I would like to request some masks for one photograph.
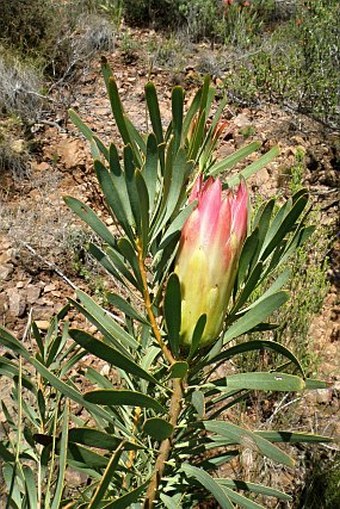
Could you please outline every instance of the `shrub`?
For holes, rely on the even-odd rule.
[[[328,1],[318,0],[307,5],[301,4],[294,19],[282,24],[271,34],[265,34],[259,43],[245,55],[231,52],[228,61],[229,72],[225,79],[225,85],[233,100],[250,103],[265,100],[288,104],[293,108],[335,126],[340,118],[338,100],[340,88],[340,50],[338,32],[338,22],[340,11],[340,4],[333,0]]]
[[[29,62],[25,63],[19,58],[15,52],[7,51],[0,46],[0,108],[3,113],[17,115],[27,123],[38,117],[43,103],[43,96],[40,92],[42,87],[42,78],[41,73],[33,63]]]

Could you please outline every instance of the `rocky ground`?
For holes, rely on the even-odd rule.
[[[98,62],[82,72],[77,82],[54,92],[56,102],[33,128],[36,148],[30,157],[30,168],[25,177],[15,178],[9,172],[0,174],[0,323],[21,337],[31,312],[41,331],[46,330],[51,315],[60,309],[74,293],[74,285],[96,294],[108,284],[100,270],[94,267],[87,258],[84,249],[89,233],[67,208],[63,201],[63,195],[72,195],[95,207],[110,226],[112,221],[106,215],[100,194],[96,185],[88,146],[75,127],[67,120],[65,105],[73,107],[105,143],[117,135]],[[272,105],[264,104],[255,108],[232,106],[226,108],[225,114],[229,127],[219,149],[220,158],[254,139],[262,140],[262,153],[277,143],[280,148],[280,156],[266,168],[260,171],[250,182],[254,196],[269,197],[273,195],[284,195],[288,192],[290,169],[296,162],[296,155],[300,149],[304,150],[306,167],[303,179],[310,191],[314,202],[322,211],[321,221],[334,232],[337,212],[337,172],[339,172],[340,146],[337,133],[303,115]],[[147,129],[143,87],[150,77],[158,88],[162,114],[165,122],[169,120],[171,86],[178,82],[185,87],[187,102],[192,97],[199,83],[199,75],[195,69],[195,60],[179,75],[155,66],[147,76],[144,61],[138,55],[127,65],[125,56],[118,46],[113,53],[107,56],[113,68],[125,109],[138,128]],[[321,419],[327,429],[327,419],[331,419],[333,431],[336,411],[340,409],[338,400],[340,364],[338,350],[339,333],[337,292],[339,279],[335,242],[331,247],[330,289],[320,316],[315,317],[310,328],[311,339],[320,358],[320,376],[329,379],[333,384],[331,389],[310,396],[313,409],[308,416],[308,420]],[[76,326],[87,326],[80,316],[74,316]],[[222,80],[215,78],[217,88]]]

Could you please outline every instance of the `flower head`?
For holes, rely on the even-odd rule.
[[[195,184],[188,201],[198,200],[197,206],[186,221],[182,230],[180,245],[175,267],[181,285],[182,305],[181,342],[185,345],[190,345],[196,324],[201,315],[206,314],[207,319],[201,342],[202,347],[216,340],[222,328],[236,274],[239,256],[247,232],[248,210],[248,195],[245,183],[241,183],[235,193],[229,191],[223,197],[221,180],[210,177],[205,183],[200,175]]]

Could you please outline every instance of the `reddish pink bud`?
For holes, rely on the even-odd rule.
[[[190,345],[196,324],[202,314],[207,314],[207,320],[201,343],[205,345],[216,340],[222,328],[236,274],[240,252],[247,232],[248,210],[248,195],[246,185],[242,181],[235,194],[230,190],[223,195],[221,181],[211,177],[204,182],[201,176],[195,182],[189,201],[198,200],[197,207],[188,218],[183,228],[175,269],[181,283],[182,305],[181,339],[183,344]]]

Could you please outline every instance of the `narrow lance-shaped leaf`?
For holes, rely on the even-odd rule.
[[[217,481],[222,487],[225,486],[229,488],[239,489],[241,490],[248,491],[266,496],[275,497],[279,499],[288,501],[292,501],[292,497],[289,495],[279,490],[259,484],[254,483],[246,481],[226,479],[220,477]]]
[[[248,311],[240,318],[228,328],[227,332],[223,335],[223,342],[226,343],[235,338],[249,331],[263,321],[277,309],[287,301],[288,297],[287,293],[281,291],[260,302],[254,307]]]
[[[206,430],[216,434],[216,435],[230,439],[230,444],[239,444],[261,452],[265,456],[277,462],[281,463],[290,467],[294,466],[294,462],[290,456],[289,456],[277,447],[272,445],[269,441],[261,437],[255,433],[233,424],[221,421],[207,421],[203,423]]]
[[[64,200],[67,205],[85,222],[106,242],[114,248],[116,244],[116,240],[104,223],[97,216],[90,207],[75,198],[69,196],[65,196]]]
[[[121,405],[133,406],[145,408],[150,408],[156,411],[156,412],[165,413],[165,408],[155,399],[141,392],[128,390],[100,390],[91,391],[84,394],[85,400],[95,404],[112,406]]]
[[[209,359],[209,363],[220,363],[232,358],[237,355],[257,350],[261,350],[268,349],[276,352],[282,355],[291,361],[298,369],[303,377],[304,375],[303,368],[298,360],[291,351],[279,343],[274,341],[262,340],[256,340],[252,341],[248,341],[234,346],[224,351]]]
[[[227,376],[225,379],[225,388],[228,390],[240,390],[247,389],[251,390],[280,391],[286,392],[289,391],[302,391],[305,387],[304,380],[294,375],[278,372],[250,372],[248,373],[241,373]],[[223,388],[216,384],[219,390],[223,390]]]
[[[234,187],[240,180],[242,177],[246,180],[251,176],[259,171],[272,161],[276,157],[279,155],[279,147],[275,146],[265,154],[257,160],[252,163],[239,173],[239,174],[232,177],[227,180],[228,187]]]
[[[26,348],[13,336],[5,329],[0,326],[0,343],[4,345],[4,346],[21,355],[39,372],[41,376],[50,382],[52,386],[59,390],[62,394],[83,406],[91,413],[94,415],[99,416],[105,419],[110,418],[110,415],[104,410],[94,405],[88,404],[79,392],[75,389],[61,380],[50,371],[36,359],[30,355]]]
[[[64,490],[66,469],[67,465],[68,438],[69,418],[69,404],[70,403],[66,402],[63,414],[63,420],[61,437],[59,449],[59,465],[57,483],[55,491],[53,500],[51,505],[51,509],[59,509],[62,499],[62,495]]]
[[[106,295],[108,302],[113,306],[117,308],[127,316],[138,321],[147,325],[149,325],[148,320],[132,306],[126,298],[124,298],[117,294],[108,292]]]
[[[103,333],[104,337],[108,336],[115,339],[112,343],[114,347],[118,347],[119,351],[128,356],[130,355],[127,348],[137,349],[140,346],[136,339],[123,329],[115,320],[112,316],[100,306],[89,296],[84,292],[80,290],[77,290],[77,296],[81,303],[82,307],[80,308],[82,312],[86,312],[86,316],[92,323],[98,327],[98,330]]]
[[[157,143],[158,145],[162,144],[164,140],[163,137],[163,132],[161,120],[160,110],[158,101],[155,87],[152,82],[148,82],[145,87],[145,92],[147,105],[153,130],[156,137]]]
[[[96,509],[101,507],[101,503],[109,486],[115,471],[117,469],[120,458],[124,449],[124,441],[118,447],[114,454],[111,457],[109,461],[102,477],[94,493],[88,506],[88,509]]]
[[[179,353],[179,336],[181,324],[181,296],[180,285],[178,277],[176,274],[172,273],[169,278],[167,284],[164,301],[164,311],[168,334],[168,338],[171,350],[174,356],[177,357]]]
[[[133,504],[137,503],[140,497],[145,490],[148,484],[149,484],[149,480],[144,483],[138,487],[113,501],[108,503],[107,505],[103,506],[103,509],[125,509],[135,507]]]
[[[181,144],[182,138],[183,114],[184,96],[184,92],[182,87],[178,86],[173,88],[172,95],[172,123],[174,134],[174,146],[173,148],[176,153]]]
[[[226,494],[213,477],[212,477],[206,472],[204,470],[188,464],[184,464],[181,468],[185,472],[187,476],[195,478],[205,489],[211,493],[218,503],[222,509],[233,509],[234,507],[228,496]]]
[[[243,159],[254,152],[260,148],[261,144],[260,142],[255,141],[239,149],[229,156],[218,162],[213,165],[209,170],[209,175],[215,176],[227,170],[232,168]]]
[[[148,137],[147,144],[147,154],[144,168],[143,168],[142,172],[148,191],[150,204],[150,214],[152,214],[154,207],[156,195],[157,186],[158,168],[158,164],[159,158],[156,137],[152,132]]]
[[[70,336],[88,352],[107,362],[112,365],[121,369],[135,376],[156,384],[159,383],[150,374],[133,361],[116,350],[82,330],[72,329],[69,332]]]

